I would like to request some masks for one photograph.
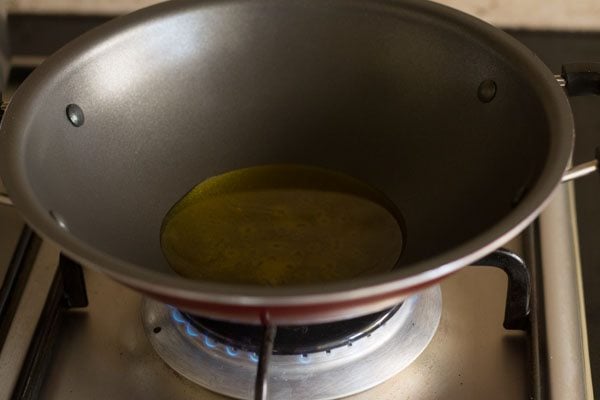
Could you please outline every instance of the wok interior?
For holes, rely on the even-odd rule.
[[[59,66],[56,75],[41,88],[36,114],[30,127],[26,153],[29,179],[45,209],[61,216],[72,234],[102,251],[147,268],[172,273],[161,253],[159,239],[160,224],[170,207],[199,181],[234,169],[265,164],[293,163],[317,166],[348,174],[382,190],[404,215],[407,237],[401,263],[408,264],[434,256],[482,233],[509,213],[517,196],[539,176],[549,144],[547,123],[541,106],[524,74],[498,49],[446,21],[412,8],[394,11],[377,5],[359,7],[356,3],[250,3],[201,5],[193,2],[184,10],[132,26],[84,51],[72,64]],[[498,92],[492,101],[484,104],[477,97],[478,85],[487,78],[495,80]],[[65,117],[65,106],[78,103],[85,113],[85,125],[75,129]]]

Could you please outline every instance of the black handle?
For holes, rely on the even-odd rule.
[[[518,255],[506,249],[501,248],[472,264],[474,266],[490,266],[502,269],[508,275],[508,285],[504,320],[503,325],[505,329],[512,330],[525,330],[529,329],[530,295],[531,288],[529,272],[525,263]]]
[[[600,95],[600,63],[590,62],[592,63],[572,63],[563,65],[561,75],[565,82],[566,83],[565,88],[569,96],[594,95]]]
[[[578,63],[574,63],[564,64],[562,67],[561,76],[565,81],[564,86],[566,91],[569,96],[600,95],[600,62],[580,62]],[[600,147],[597,147],[595,151],[595,158],[597,165],[600,165]],[[600,173],[600,167],[595,170]]]

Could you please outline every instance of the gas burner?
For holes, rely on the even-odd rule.
[[[441,316],[441,291],[437,285],[408,298],[400,305],[384,312],[356,319],[306,327],[282,327],[290,335],[295,330],[302,332],[319,332],[323,326],[337,326],[358,327],[359,331],[330,335],[323,341],[315,341],[309,349],[306,344],[292,345],[289,337],[281,343],[277,352],[271,357],[269,371],[269,391],[272,398],[286,398],[322,400],[343,397],[363,391],[387,380],[409,365],[426,347],[436,331]],[[255,342],[249,339],[247,326],[241,326],[246,339],[232,339],[236,325],[218,322],[204,318],[191,317],[170,306],[146,298],[143,306],[142,317],[145,330],[154,349],[169,366],[186,378],[215,392],[241,399],[251,399],[253,394],[258,360],[257,350],[259,333]]]
[[[401,304],[390,309],[361,317],[347,320],[312,325],[294,326],[278,326],[272,354],[283,355],[292,355],[317,353],[345,346],[350,346],[356,341],[370,334],[390,319],[401,306]],[[237,324],[186,314],[182,314],[188,319],[189,323],[201,333],[214,340],[226,345],[234,349],[240,349],[247,352],[254,352],[258,353],[263,339],[263,327],[256,325]]]

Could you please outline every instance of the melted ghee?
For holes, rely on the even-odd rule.
[[[403,237],[401,218],[392,203],[379,192],[366,184],[346,175],[320,168],[296,165],[268,165],[235,170],[207,179],[196,186],[175,204],[164,218],[161,230],[161,246],[168,263],[178,274],[191,279],[218,282],[275,286],[312,284],[344,280],[388,271],[394,267],[402,251]]]

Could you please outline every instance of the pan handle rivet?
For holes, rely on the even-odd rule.
[[[66,231],[68,231],[68,227],[64,219],[59,215],[53,211],[49,211],[49,214],[52,218],[57,224],[60,228]]]
[[[83,110],[76,104],[69,104],[66,108],[66,114],[68,118],[72,125],[76,127],[80,127],[83,125],[84,121],[84,117]]]
[[[483,81],[479,86],[477,94],[480,101],[484,103],[488,103],[493,100],[496,94],[497,88],[495,81],[487,79]]]

